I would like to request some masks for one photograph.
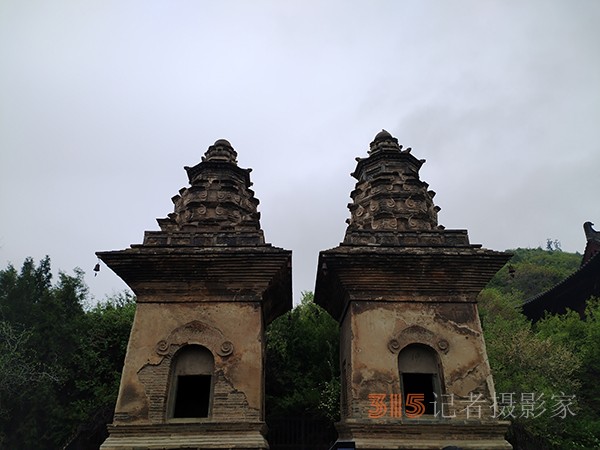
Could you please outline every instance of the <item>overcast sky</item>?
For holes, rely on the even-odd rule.
[[[94,279],[95,251],[123,249],[142,240],[144,230],[158,230],[155,220],[173,211],[170,198],[188,182],[183,166],[194,166],[214,140],[227,138],[237,151],[240,167],[250,167],[267,242],[293,251],[294,297],[297,302],[301,291],[314,289],[318,251],[337,246],[343,238],[356,155],[364,157],[375,134],[384,127],[417,157],[427,159],[420,176],[436,193],[440,223],[449,228],[468,229],[471,241],[492,249],[545,246],[547,237],[561,241],[564,251],[584,251],[583,221],[596,221],[600,230],[600,2],[596,0],[348,1],[127,1],[0,0],[0,267],[50,255],[55,268],[71,273],[74,266],[83,268],[92,294],[99,300],[126,287],[106,266]]]

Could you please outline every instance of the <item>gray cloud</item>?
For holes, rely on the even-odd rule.
[[[370,141],[383,126],[419,157],[428,159],[421,176],[438,194],[435,201],[442,207],[440,222],[450,228],[468,228],[472,240],[494,249],[544,245],[546,238],[560,239],[566,251],[583,250],[582,222],[600,220],[597,198],[600,189],[597,123],[600,112],[599,3],[592,1],[443,1],[221,2],[53,2],[8,0],[0,3],[0,187],[0,204],[4,212],[0,232],[0,262],[19,265],[24,257],[51,254],[55,266],[67,270],[79,265],[90,272],[97,250],[117,249],[141,242],[144,230],[158,229],[154,219],[172,211],[170,197],[187,182],[182,166],[195,164],[214,140],[227,137],[238,151],[240,166],[251,167],[266,236],[271,243],[294,250],[294,292],[313,289],[318,251],[338,244],[343,239],[355,156],[365,156]],[[94,294],[99,298],[125,286],[105,269],[98,277],[86,277]]]

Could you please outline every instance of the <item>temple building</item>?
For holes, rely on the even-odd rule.
[[[258,201],[250,187],[250,170],[237,166],[237,154],[228,141],[219,139],[208,150],[198,165],[186,168],[190,186],[183,188],[172,198],[175,211],[159,221],[160,231],[146,231],[143,243],[124,250],[97,252],[98,257],[128,284],[137,297],[136,311],[126,355],[113,422],[109,427],[109,437],[100,448],[107,450],[177,449],[181,448],[212,449],[238,448],[248,450],[267,449],[264,403],[265,326],[292,307],[291,252],[266,244],[259,222]]]
[[[435,194],[418,175],[423,162],[398,144],[398,140],[383,129],[370,145],[367,158],[357,158],[357,166],[352,176],[358,180],[351,194],[350,217],[343,242],[338,247],[320,252],[314,300],[326,309],[340,324],[341,404],[341,421],[336,425],[339,435],[337,448],[377,449],[441,449],[448,446],[472,449],[511,449],[504,436],[509,424],[495,419],[495,391],[478,314],[476,297],[490,279],[511,258],[509,254],[485,249],[470,243],[466,230],[448,230],[438,224],[437,215],[440,209],[432,202]]]
[[[600,297],[600,232],[593,229],[593,223],[585,222],[583,226],[586,238],[586,245],[580,268],[564,280],[550,289],[535,296],[525,301],[523,305],[523,312],[529,319],[535,322],[543,318],[546,313],[555,314],[564,314],[569,309],[578,312],[581,318],[585,318],[585,312],[587,301],[592,297]]]

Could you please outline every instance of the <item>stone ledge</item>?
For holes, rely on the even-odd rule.
[[[217,423],[172,423],[161,425],[109,425],[110,436],[101,447],[101,450],[209,450],[215,449],[222,450],[265,450],[269,448],[263,435],[267,430],[265,422],[248,423],[228,422],[221,422]]]
[[[513,448],[505,439],[504,436],[508,428],[509,423],[505,421],[456,421],[448,422],[438,421],[411,423],[392,423],[388,422],[380,423],[353,421],[349,420],[336,424],[340,441],[354,441],[357,449],[366,450],[397,450],[401,449],[422,450],[439,450],[446,446],[455,446],[466,449],[489,450],[506,450]]]

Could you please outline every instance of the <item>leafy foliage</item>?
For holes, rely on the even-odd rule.
[[[543,436],[546,443],[556,442],[564,431],[564,421],[554,419],[549,408],[553,398],[557,398],[563,394],[578,395],[580,383],[576,376],[581,365],[580,359],[566,346],[552,342],[550,339],[535,333],[526,317],[520,313],[517,306],[518,298],[509,296],[504,297],[497,290],[489,289],[480,293],[480,307],[489,361],[492,368],[497,393],[515,393],[509,399],[515,405],[508,405],[505,418],[513,420],[513,430],[518,429],[529,438]],[[533,394],[534,401],[542,410],[538,409],[534,414],[541,413],[537,418],[527,418],[519,408],[523,394]],[[540,443],[536,439],[534,447],[525,447],[522,442],[516,442],[520,448],[539,448]],[[549,407],[543,412],[542,401]],[[498,400],[502,403],[502,395]]]
[[[548,316],[543,320],[537,323],[535,327],[537,334],[547,339],[555,345],[567,347],[581,360],[581,364],[576,373],[577,378],[581,384],[578,406],[578,419],[568,423],[567,433],[577,437],[578,448],[600,448],[600,387],[597,382],[600,377],[600,350],[597,344],[600,338],[600,299],[592,298],[588,303],[586,311],[586,320],[582,321],[576,312],[570,311],[563,315]]]
[[[271,415],[306,415],[319,416],[333,420],[339,419],[339,332],[337,322],[325,311],[313,301],[313,293],[304,292],[301,303],[293,309],[271,323],[267,330],[266,401],[266,407]]]
[[[516,249],[513,258],[495,277],[479,296],[479,309],[486,341],[488,355],[493,372],[497,393],[515,392],[517,396],[523,393],[535,393],[536,397],[545,402],[546,412],[537,418],[525,417],[519,414],[511,418],[511,440],[516,449],[579,449],[600,447],[600,390],[596,382],[600,373],[600,351],[595,344],[600,336],[600,307],[598,301],[590,301],[586,321],[582,321],[577,313],[571,311],[564,315],[548,316],[533,326],[520,311],[520,306],[525,299],[551,287],[569,275],[579,267],[581,255],[537,249]],[[576,403],[569,408],[575,415],[568,414],[563,418],[552,417],[552,399],[563,395],[575,395]],[[515,270],[514,278],[510,276],[509,265]]]
[[[43,366],[28,354],[27,344],[31,337],[32,333],[28,331],[16,331],[9,322],[4,321],[0,321],[0,417],[6,417],[9,411],[9,406],[13,399],[17,398],[20,391],[29,386],[33,386],[47,379],[54,381],[58,381],[57,377],[50,371],[46,371]]]
[[[581,255],[577,254],[559,251],[548,251],[540,249],[527,249],[519,248],[508,251],[514,254],[509,263],[502,268],[490,282],[487,288],[495,288],[504,293],[520,292],[522,297],[526,299],[549,289],[578,269],[581,262]],[[514,271],[511,277],[510,268]]]
[[[135,306],[132,297],[124,294],[84,312],[84,306],[88,293],[81,270],[75,269],[74,276],[59,272],[57,283],[53,285],[50,260],[47,256],[36,266],[31,259],[27,258],[19,272],[12,265],[0,272],[0,378],[0,444],[3,449],[55,449],[61,447],[81,422],[85,422],[99,408],[108,405],[112,408],[115,402],[121,370]]]

